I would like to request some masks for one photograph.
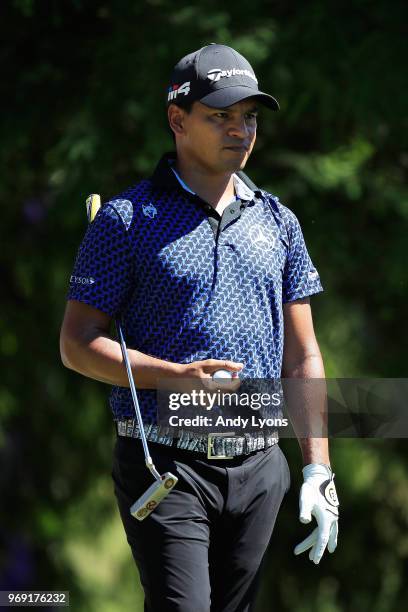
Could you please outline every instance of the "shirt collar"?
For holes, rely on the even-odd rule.
[[[237,197],[241,200],[248,201],[252,201],[255,197],[255,192],[247,185],[244,182],[236,173],[233,176],[235,192]]]
[[[172,171],[176,177],[179,183],[183,188],[184,189],[193,195],[196,195],[196,193],[191,190],[188,186],[182,179],[176,170],[173,165],[170,164],[170,167]]]
[[[175,169],[174,164],[176,160],[176,153],[166,153],[161,158],[153,174],[152,179],[154,186],[171,188],[172,189],[182,189],[193,195],[196,195],[181,178]],[[256,191],[261,191],[251,182],[252,189],[235,173],[233,177],[235,191],[237,199],[248,202],[253,200],[256,196]]]

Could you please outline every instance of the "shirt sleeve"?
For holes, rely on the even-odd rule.
[[[71,277],[67,298],[81,301],[98,309],[113,317],[119,313],[127,298],[132,287],[132,262],[126,225],[114,207],[108,203],[100,208],[93,222],[89,225],[78,251]]]
[[[304,239],[300,225],[298,220],[294,213],[285,207],[282,207],[285,226],[287,231],[289,244],[287,257],[284,269],[282,301],[286,303],[321,292],[323,288],[321,284],[319,275],[310,258]]]

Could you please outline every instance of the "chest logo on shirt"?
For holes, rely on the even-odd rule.
[[[249,231],[249,236],[252,243],[255,247],[264,251],[268,251],[276,249],[276,237],[272,233],[268,232],[266,233],[264,229],[261,225],[256,224],[251,227]]]
[[[151,203],[147,204],[149,205],[142,205],[142,210],[144,215],[149,218],[154,219],[154,218],[157,214],[157,210],[153,204]]]

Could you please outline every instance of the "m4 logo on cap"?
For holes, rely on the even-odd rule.
[[[234,76],[241,76],[241,75],[250,77],[252,79],[257,83],[258,83],[257,79],[253,73],[246,69],[236,69],[236,68],[224,70],[216,68],[208,71],[207,76],[211,81],[215,82],[220,80],[220,78],[226,77],[228,78]]]
[[[169,87],[168,94],[168,101],[175,99],[179,94],[183,94],[187,96],[190,91],[190,82],[186,82],[181,85],[176,84]]]

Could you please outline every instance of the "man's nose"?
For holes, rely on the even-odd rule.
[[[232,137],[246,138],[249,133],[249,127],[245,117],[239,117],[234,119],[230,125],[228,131],[228,135]]]

